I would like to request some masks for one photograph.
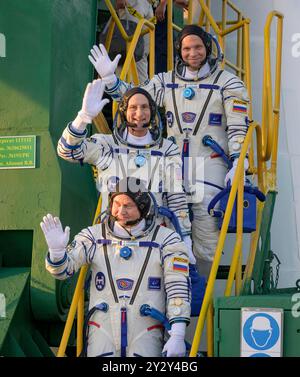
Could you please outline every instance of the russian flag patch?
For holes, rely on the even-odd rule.
[[[188,259],[184,258],[174,257],[173,260],[173,271],[183,272],[184,273],[188,273]]]
[[[238,100],[234,100],[233,103],[232,111],[234,112],[241,113],[247,113],[247,102]]]

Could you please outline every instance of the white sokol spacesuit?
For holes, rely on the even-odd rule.
[[[183,190],[181,174],[182,164],[178,147],[171,141],[161,137],[161,131],[156,118],[156,107],[151,97],[142,88],[134,88],[127,92],[120,104],[119,115],[121,119],[117,121],[112,135],[102,134],[95,134],[87,138],[87,129],[79,132],[72,123],[68,124],[59,141],[57,150],[60,157],[68,161],[88,163],[95,166],[98,172],[97,187],[102,196],[102,209],[107,209],[109,191],[113,191],[115,185],[119,180],[129,176],[139,178],[147,185],[147,189],[153,193],[159,206],[164,205],[175,214],[178,220],[181,234],[187,237],[191,232],[191,225],[188,214],[188,208],[186,195]],[[138,92],[146,96],[152,105],[149,130],[144,138],[129,135],[125,114],[129,99]],[[160,217],[161,224],[164,220],[171,227],[169,219]]]
[[[128,9],[127,5],[124,9],[118,9],[118,14],[121,20],[129,20],[138,23],[140,18],[144,18],[148,20],[153,19],[154,15],[152,5],[152,0],[127,0],[127,4],[132,8]],[[140,83],[145,82],[148,78],[148,58],[150,46],[150,38],[148,33],[143,36],[144,44],[144,49],[143,56],[136,64]]]
[[[150,193],[132,193],[127,189],[124,194],[130,196],[140,210],[141,217],[128,233],[128,229],[119,225],[118,220],[112,214],[111,210],[103,223],[95,225],[83,230],[76,236],[71,244],[62,250],[54,252],[56,248],[62,249],[61,244],[57,245],[59,237],[55,232],[60,229],[60,234],[64,236],[59,219],[48,215],[43,218],[44,223],[40,223],[50,249],[46,259],[46,269],[57,279],[65,279],[70,277],[85,264],[89,264],[91,271],[89,311],[86,324],[87,356],[123,356],[141,356],[154,357],[161,356],[163,345],[163,327],[161,322],[149,316],[144,316],[141,309],[144,304],[165,314],[172,327],[170,341],[176,328],[183,326],[184,330],[181,337],[181,343],[184,347],[185,326],[190,322],[190,287],[188,275],[188,252],[179,235],[171,230],[158,224],[155,219],[155,207],[145,196],[151,197]],[[117,189],[111,198],[110,204],[121,192]],[[68,245],[68,236],[63,239],[62,245]],[[176,334],[174,350],[176,356]]]
[[[232,159],[238,158],[248,127],[247,111],[249,100],[244,83],[235,75],[218,67],[218,58],[212,59],[212,37],[198,26],[189,25],[184,27],[178,38],[176,46],[178,57],[175,70],[155,75],[143,88],[151,94],[157,105],[165,107],[168,137],[173,137],[182,153],[182,157],[193,157],[188,162],[189,166],[197,166],[193,179],[190,192],[190,201],[192,205],[193,218],[192,227],[193,251],[198,260],[198,267],[201,272],[201,263],[210,265],[213,259],[219,233],[216,218],[211,217],[206,210],[211,199],[224,187],[224,178],[227,171],[227,167],[222,158],[208,147],[203,145],[202,140],[204,136],[209,135],[217,142]],[[181,42],[187,35],[195,35],[200,37],[205,45],[207,59],[198,71],[191,71],[181,58]],[[131,85],[120,80],[107,69],[101,74],[106,84],[106,91],[114,100],[119,101],[124,93]],[[96,59],[93,63],[97,71],[101,75],[100,63],[107,60],[104,54]],[[199,192],[204,195],[192,195],[195,175]],[[187,175],[191,177],[192,172],[190,170]],[[188,168],[185,162],[184,169]]]

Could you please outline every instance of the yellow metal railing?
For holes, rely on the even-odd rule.
[[[268,182],[268,184],[272,190],[276,190],[276,175],[277,159],[278,137],[280,105],[281,64],[282,46],[283,14],[273,11],[268,15],[264,33],[265,46],[264,47],[264,73],[263,77],[264,83],[262,101],[262,140],[263,148],[262,152],[264,161],[267,161],[271,159],[271,167]],[[274,80],[275,84],[274,94],[274,106],[273,102],[271,66],[270,47],[271,24],[274,17],[277,17],[277,35],[276,58],[275,76]]]
[[[281,73],[282,42],[283,24],[283,15],[275,11],[268,14],[264,32],[264,39],[265,43],[264,50],[264,69],[263,90],[262,103],[263,101],[262,114],[262,121],[261,136],[260,136],[262,147],[258,152],[262,153],[256,157],[263,162],[258,167],[258,176],[262,177],[262,192],[276,191],[277,167],[278,129],[279,127],[280,103]],[[252,234],[249,254],[244,275],[243,286],[251,280],[259,236],[260,227],[264,205],[258,201],[257,216],[257,230]],[[277,38],[275,70],[275,88],[274,105],[272,105],[272,92],[273,94],[271,79],[270,36],[271,38],[271,23],[274,17],[278,18],[277,34]],[[271,159],[271,168],[267,171],[266,162]]]
[[[235,176],[233,180],[232,186],[229,197],[218,242],[215,253],[215,255],[208,280],[206,290],[196,328],[191,350],[190,356],[194,358],[197,354],[208,310],[212,302],[214,286],[224,246],[230,219],[237,192],[238,192],[238,197],[237,208],[243,208],[243,171],[244,161],[252,136],[254,129],[258,129],[257,124],[252,124],[248,130],[240,156]],[[243,210],[238,209],[237,228],[238,231],[236,236],[238,241],[241,239],[240,233],[242,232]],[[235,246],[233,258],[234,261],[238,260],[241,252],[241,240]],[[236,271],[236,266],[231,265],[229,276],[235,275]],[[227,292],[231,291],[233,282],[232,278],[228,284],[227,282]],[[208,344],[214,340],[210,339],[209,338]],[[256,135],[260,135],[258,131]]]
[[[276,180],[276,171],[280,104],[281,61],[282,49],[282,25],[283,15],[275,11],[268,16],[265,28],[264,76],[263,85],[263,123],[261,128],[257,123],[250,125],[241,154],[229,198],[218,243],[201,310],[197,325],[190,355],[192,357],[196,356],[198,350],[205,321],[207,316],[208,322],[208,356],[212,356],[213,352],[212,325],[213,310],[212,306],[213,290],[229,223],[235,199],[237,195],[237,234],[224,296],[230,296],[235,278],[236,296],[240,293],[242,287],[252,274],[262,218],[263,203],[258,203],[257,216],[257,229],[252,234],[249,254],[245,272],[242,281],[242,248],[243,234],[242,230],[243,218],[243,167],[245,155],[250,146],[250,167],[257,172],[258,182],[258,188],[264,193],[275,188]],[[275,84],[275,98],[274,107],[272,103],[271,65],[270,52],[270,30],[271,22],[275,15],[278,19],[276,59]],[[251,99],[250,71],[249,20],[245,20],[238,22],[243,25],[244,46],[243,57],[245,68],[245,82]],[[199,0],[206,17],[218,35],[223,36],[237,28],[237,24],[221,32],[212,18],[209,10],[204,1]],[[257,169],[254,169],[253,137],[252,136],[254,128],[256,132]],[[266,168],[265,162],[271,159],[271,167],[269,173]],[[252,120],[252,107],[249,114]],[[224,0],[223,4],[228,2]]]
[[[174,62],[172,61],[174,60],[173,55],[173,1],[169,0],[167,2],[167,47],[168,45],[167,54],[167,69],[172,71]]]
[[[118,28],[122,36],[126,43],[126,58],[123,65],[120,75],[121,80],[131,81],[131,76],[135,85],[139,85],[139,81],[134,54],[134,52],[140,37],[148,33],[149,33],[149,78],[153,77],[154,73],[155,59],[155,24],[144,18],[138,20],[136,28],[134,33],[132,36],[128,36],[115,10],[110,0],[104,0],[108,9],[109,9],[111,16],[111,21],[109,25],[107,36],[105,43],[105,46],[108,52],[109,50],[115,26]],[[115,101],[113,104],[113,117],[116,113],[117,109],[117,104]]]
[[[64,329],[63,334],[57,354],[57,357],[65,357],[65,352],[71,332],[76,313],[77,310],[77,328],[76,351],[76,357],[80,356],[83,348],[83,338],[84,308],[84,282],[89,266],[85,265],[81,267],[75,290],[73,296],[67,319]],[[100,195],[98,202],[94,218],[93,224],[95,224],[101,211],[102,200]]]
[[[106,49],[109,51],[112,36],[115,25],[116,25],[127,44],[127,51],[126,58],[120,76],[123,80],[128,73],[131,65],[132,59],[135,63],[134,55],[134,51],[138,41],[139,37],[149,33],[150,37],[149,67],[149,76],[152,77],[154,73],[154,69],[155,39],[155,24],[145,19],[139,19],[134,33],[132,36],[128,36],[110,0],[104,0],[108,9],[109,9],[111,16],[111,21],[107,37],[105,44]],[[130,72],[132,73],[135,84],[138,84],[138,79],[136,70],[134,70]]]

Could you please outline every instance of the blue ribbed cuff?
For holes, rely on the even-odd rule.
[[[50,254],[48,251],[46,259],[49,264],[50,265],[54,267],[58,267],[64,264],[67,258],[67,255],[65,251],[65,254],[62,260],[61,260],[57,262],[52,262],[50,258]]]
[[[87,129],[86,129],[82,132],[80,132],[72,126],[72,122],[69,122],[67,126],[69,131],[72,135],[77,137],[78,136],[82,137],[86,135],[87,133]]]
[[[172,326],[173,323],[185,322],[183,323],[189,324],[190,322],[190,318],[184,317],[175,317],[177,318],[170,319],[169,322]]]
[[[121,79],[117,78],[117,82],[116,83],[113,87],[109,88],[106,85],[106,89],[105,92],[109,94],[110,94],[118,89],[120,85],[120,80]]]

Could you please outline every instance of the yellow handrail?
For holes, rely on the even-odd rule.
[[[65,357],[65,352],[68,342],[72,328],[76,313],[76,309],[78,310],[77,325],[77,330],[79,331],[77,334],[77,342],[76,355],[78,356],[82,353],[83,340],[83,336],[82,332],[84,319],[84,283],[85,277],[89,267],[88,265],[83,265],[81,268],[72,300],[67,319],[64,329],[63,334],[57,354],[57,357]],[[98,219],[99,214],[101,213],[102,199],[100,194],[93,222],[94,225]]]
[[[208,280],[206,289],[201,309],[197,324],[190,354],[190,357],[195,357],[197,354],[205,321],[210,303],[212,299],[215,280],[216,280],[217,272],[221,258],[230,219],[239,184],[242,180],[242,191],[243,189],[243,171],[244,161],[248,147],[252,138],[253,131],[257,128],[258,124],[251,124],[248,130],[240,156],[229,197],[218,242],[210,274]],[[239,255],[239,248],[236,248],[236,254]],[[241,222],[241,210],[239,222],[239,226],[241,227],[240,220]],[[236,273],[232,268],[231,274]],[[243,229],[238,229],[240,234]],[[241,206],[241,198],[238,205]]]
[[[210,11],[209,7],[205,4],[204,0],[198,0],[200,4],[202,9],[206,16],[206,18],[209,22],[209,23],[212,27],[216,34],[219,35],[221,34],[221,31],[215,20]]]
[[[132,71],[134,78],[135,84],[138,84],[137,74],[135,64],[134,53],[139,37],[141,36],[143,27],[147,26],[147,30],[150,34],[149,60],[149,77],[152,78],[154,74],[155,54],[155,25],[145,19],[140,19],[137,25],[127,52],[126,58],[123,65],[120,75],[120,79],[124,80],[129,71],[130,66],[133,64]],[[115,101],[113,104],[113,116],[115,116],[117,109],[117,104]]]
[[[237,273],[238,263],[240,259],[241,255],[242,246],[243,240],[243,210],[244,184],[243,179],[240,179],[238,184],[237,201],[237,227],[236,240],[233,254],[228,277],[224,296],[230,296],[232,288],[234,278]]]
[[[213,334],[213,330],[214,322],[213,324],[214,314],[213,303],[212,300],[208,308],[207,319],[207,356],[209,357],[213,357],[214,349]]]
[[[83,347],[83,338],[84,334],[83,334],[84,314],[84,289],[82,289],[82,291],[80,295],[79,296],[77,308],[77,335],[76,344],[77,342],[76,351],[76,356],[79,357],[82,351]]]
[[[264,161],[268,161],[271,157],[271,162],[270,179],[269,183],[274,191],[276,187],[276,175],[277,159],[278,137],[279,118],[280,108],[280,98],[281,76],[282,37],[283,21],[283,15],[277,11],[273,11],[268,16],[264,32],[265,45],[264,48],[264,57],[265,61],[264,66],[264,76],[262,106],[262,140],[263,148],[262,152]],[[270,50],[270,44],[271,24],[274,17],[278,18],[277,29],[276,63],[275,76],[275,100],[273,106],[271,65]]]
[[[126,43],[127,48],[126,58],[121,71],[120,79],[124,80],[131,73],[135,85],[138,85],[139,83],[134,55],[134,51],[140,37],[148,33],[150,37],[149,56],[149,77],[152,78],[154,74],[155,58],[155,24],[147,19],[139,19],[134,33],[132,36],[128,36],[110,0],[104,0],[109,11],[111,15],[111,20],[106,40],[105,45],[108,51],[110,46],[112,36],[115,25],[116,25]],[[115,116],[117,109],[117,104],[115,101],[113,104],[113,117]]]
[[[65,356],[65,352],[70,334],[72,329],[73,323],[75,317],[76,311],[81,294],[83,289],[85,276],[88,269],[88,265],[85,265],[81,267],[79,276],[75,290],[72,300],[67,319],[64,329],[63,334],[59,348],[57,353],[57,357],[63,357]]]
[[[172,61],[174,60],[173,55],[173,2],[172,0],[168,0],[167,3],[167,26],[168,24],[167,31],[167,47],[168,45],[167,52],[167,70],[172,70],[174,62]]]

